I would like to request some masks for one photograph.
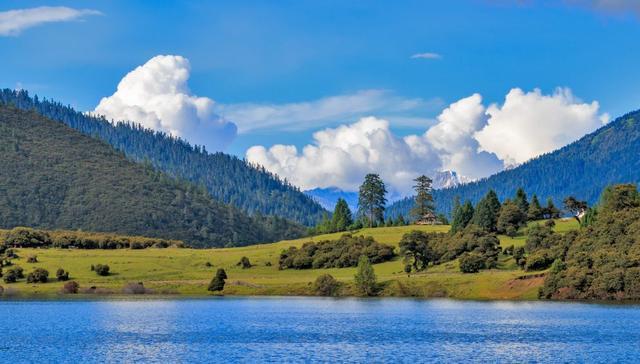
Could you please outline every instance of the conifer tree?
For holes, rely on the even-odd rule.
[[[434,213],[435,208],[434,203],[432,192],[432,181],[429,177],[422,175],[417,178],[413,180],[417,183],[414,187],[416,193],[414,205],[413,209],[411,211],[411,215],[417,220],[422,219],[426,214],[430,213]]]
[[[519,188],[517,189],[515,198],[513,202],[517,205],[521,212],[526,215],[528,212],[529,208],[529,204],[527,200],[527,196],[526,193],[523,188]]]
[[[332,230],[337,232],[346,231],[353,223],[352,215],[347,203],[343,198],[339,198],[335,206],[331,224]]]
[[[497,220],[501,205],[494,190],[490,190],[478,204],[475,210],[472,223],[487,231],[496,232]]]
[[[543,218],[543,210],[540,204],[536,194],[533,194],[527,213],[528,220],[539,220]]]
[[[451,228],[451,233],[455,233],[464,229],[471,221],[474,215],[474,208],[471,202],[468,200],[455,211],[452,219]]]
[[[386,195],[387,191],[384,183],[378,174],[367,174],[363,183],[359,189],[359,201],[358,199],[359,214],[367,218],[368,220],[369,227],[373,227],[384,218],[384,213],[386,202]]]

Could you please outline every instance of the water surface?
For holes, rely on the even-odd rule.
[[[240,362],[428,362],[636,362],[640,356],[640,306],[626,306],[541,302],[477,302],[442,300],[381,299],[265,298],[214,298],[185,300],[42,301],[0,301],[3,329],[0,344],[0,361],[13,363],[42,362],[156,362],[160,363],[229,361]]]

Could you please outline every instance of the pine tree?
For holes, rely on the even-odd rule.
[[[476,207],[472,221],[472,223],[488,231],[496,231],[497,220],[501,206],[496,193],[491,189],[484,198],[480,201]]]
[[[460,206],[454,214],[452,220],[451,229],[451,233],[455,233],[462,230],[470,223],[473,218],[474,214],[474,208],[471,202],[468,200],[463,204],[465,205]]]
[[[539,220],[543,218],[543,210],[540,204],[536,194],[535,193],[532,197],[527,214],[528,220],[534,221],[535,220]]]
[[[526,193],[523,188],[518,188],[515,198],[513,202],[517,205],[521,212],[526,215],[528,212],[529,208],[529,204],[527,200],[527,196]]]
[[[434,203],[432,192],[432,181],[429,177],[422,175],[415,179],[416,184],[414,188],[416,192],[414,207],[411,211],[411,215],[417,220],[419,220],[429,213],[434,213],[435,208]]]
[[[371,296],[375,294],[376,290],[376,276],[373,267],[370,262],[366,255],[362,255],[359,259],[357,269],[355,276],[355,284],[357,288],[360,293],[367,296]]]
[[[353,223],[352,215],[347,203],[343,198],[339,198],[335,206],[331,224],[334,231],[339,232],[347,230]]]
[[[367,218],[368,219],[369,227],[375,226],[375,224],[383,219],[385,207],[387,201],[385,196],[387,191],[384,183],[378,174],[367,174],[363,183],[359,189],[359,201],[358,199],[359,214]]]
[[[544,209],[543,211],[544,215],[545,218],[550,219],[559,218],[560,216],[560,211],[555,206],[552,198],[550,196],[547,200],[547,205]]]

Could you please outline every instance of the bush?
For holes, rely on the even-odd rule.
[[[68,281],[63,285],[62,292],[68,294],[77,294],[79,289],[79,284],[75,281]]]
[[[212,263],[208,262],[205,262],[205,267],[213,267]]]
[[[246,256],[243,256],[239,262],[238,261],[237,266],[241,266],[243,270],[244,269],[247,269],[252,267],[252,266],[249,260]]]
[[[45,283],[48,281],[48,277],[49,273],[48,271],[42,268],[35,268],[33,272],[29,273],[27,277],[27,283]]]
[[[3,275],[3,279],[5,283],[14,283],[18,280],[18,276],[14,268],[10,268],[12,269],[8,269]]]
[[[125,285],[122,290],[124,294],[144,294],[150,292],[144,287],[143,282],[139,282],[135,283],[131,282],[126,284]]]
[[[96,264],[98,265],[95,265],[94,269],[97,274],[101,276],[108,276],[110,272],[110,268],[109,266],[105,264],[106,265],[100,264]]]
[[[315,293],[320,296],[336,296],[339,286],[339,282],[332,276],[328,274],[322,274],[315,280],[313,288]]]
[[[272,263],[269,261],[268,260],[265,264],[265,266],[270,267],[272,266]]]
[[[484,257],[478,254],[474,253],[465,253],[460,257],[459,264],[461,273],[476,273],[485,268],[486,266]]]
[[[59,268],[56,272],[56,277],[58,281],[67,281],[69,278],[69,273],[67,272],[65,272],[65,270],[61,268]]]
[[[218,269],[215,276],[213,278],[210,283],[208,287],[208,291],[221,291],[224,289],[225,283],[226,278],[227,280],[227,275],[224,269]]]
[[[344,234],[337,240],[330,241],[310,242],[305,243],[301,248],[291,247],[285,250],[280,254],[279,263],[279,269],[301,269],[334,268],[353,267],[357,265],[359,257],[365,254],[372,264],[387,261],[395,257],[394,247],[384,244],[378,244],[373,238],[361,236],[355,237],[349,234]]]
[[[553,263],[555,259],[548,249],[542,249],[544,250],[539,250],[529,255],[526,259],[526,263],[524,267],[525,271],[542,270],[548,268]]]
[[[51,239],[48,233],[43,231],[22,227],[16,227],[6,233],[5,240],[5,245],[16,247],[39,247],[51,245]]]
[[[355,283],[356,287],[360,293],[366,296],[372,296],[376,294],[377,288],[377,279],[373,267],[370,262],[366,255],[362,255],[359,260],[355,277]]]
[[[27,259],[27,263],[36,263],[38,262],[37,257],[36,255],[29,255]]]

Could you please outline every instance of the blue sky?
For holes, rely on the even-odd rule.
[[[312,122],[291,120],[292,125],[245,130],[240,124],[240,132],[225,150],[242,157],[252,145],[287,144],[299,148],[314,142],[311,134],[324,128],[354,123],[362,116],[370,115],[387,119],[395,137],[424,133],[447,105],[478,92],[485,106],[504,102],[505,95],[514,87],[529,92],[538,87],[543,94],[552,94],[557,87],[568,87],[579,100],[599,102],[599,112],[615,116],[640,107],[640,8],[631,1],[592,0],[558,1],[274,1],[3,1],[0,5],[0,12],[44,6],[60,6],[97,11],[71,20],[37,25],[0,38],[0,81],[2,87],[20,87],[88,111],[95,109],[102,97],[112,95],[123,76],[157,55],[181,55],[190,61],[189,87],[192,94],[209,98],[228,108],[216,109],[217,113],[255,105],[287,106],[303,103],[305,112],[315,114],[318,100],[376,90],[372,101],[382,106],[356,111],[337,111]],[[437,58],[411,58],[421,53],[436,53]]]

